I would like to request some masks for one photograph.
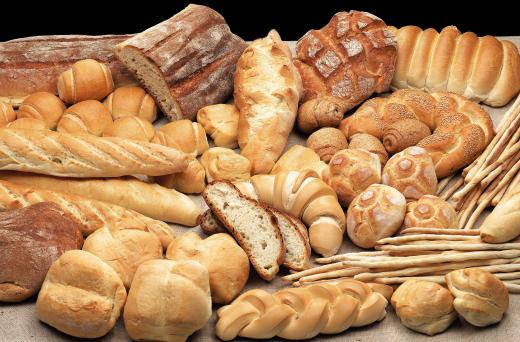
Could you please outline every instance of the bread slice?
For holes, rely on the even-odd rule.
[[[214,181],[209,184],[202,193],[204,200],[218,219],[234,237],[247,254],[251,263],[261,278],[271,281],[279,271],[279,265],[283,262],[285,254],[285,247],[277,221],[273,214],[263,205],[245,196],[229,181]]]

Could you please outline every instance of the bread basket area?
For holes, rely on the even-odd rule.
[[[481,37],[450,26],[440,31],[415,26],[393,27],[390,19],[347,8],[293,42],[274,29],[250,43],[233,33],[223,16],[207,6],[190,5],[172,17],[138,34],[94,36],[39,36],[0,42],[0,341],[69,341],[93,339],[103,341],[250,341],[254,340],[401,341],[518,340],[520,309],[520,37]]]

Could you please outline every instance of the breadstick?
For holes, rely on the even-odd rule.
[[[448,200],[464,183],[464,178],[462,177],[458,177],[456,181],[455,181],[450,185],[448,186],[444,192],[444,193],[439,197],[444,200]]]
[[[391,237],[382,239],[376,242],[378,245],[391,244],[398,244],[404,242],[414,241],[421,240],[451,240],[455,241],[462,240],[475,240],[480,241],[478,236],[465,235],[441,234],[408,234],[410,235]]]
[[[448,176],[444,178],[438,182],[436,195],[439,196],[448,184],[455,176],[455,173],[454,175]]]
[[[312,282],[320,280],[333,279],[344,277],[352,277],[356,275],[367,271],[366,269],[360,268],[349,268],[347,269],[337,270],[313,275],[305,276],[298,279],[298,282],[301,284]]]
[[[339,254],[329,257],[316,258],[315,261],[318,263],[322,264],[326,264],[337,261],[338,257],[342,257],[339,259],[343,260],[346,258],[350,260],[351,257],[364,256],[388,256],[388,253],[381,251],[372,251],[368,252],[355,252],[353,253],[351,252],[343,254]]]
[[[429,228],[415,227],[411,227],[405,229],[400,232],[401,235],[410,234],[431,234],[454,235],[478,236],[481,233],[477,230],[471,230],[467,231],[459,229],[447,228]]]
[[[520,250],[520,243],[504,243],[500,244],[480,243],[445,243],[443,244],[434,244],[400,245],[380,245],[376,246],[377,249],[385,251],[413,251],[432,250],[439,251],[448,250],[450,251],[454,250],[459,251],[476,251],[499,250]]]
[[[472,192],[469,196],[465,201],[464,206],[465,206],[462,212],[458,213],[460,214],[458,223],[460,227],[464,227],[468,219],[469,218],[477,205],[478,201],[478,199],[481,195],[483,191],[484,190],[480,187],[478,188],[474,188]]]
[[[417,280],[428,281],[437,283],[441,284],[445,284],[445,278],[444,274],[439,276],[421,276],[401,277],[397,277],[377,278],[373,279],[373,282],[383,284],[389,285],[394,284],[401,284],[407,281],[408,280]]]
[[[291,282],[305,276],[308,276],[320,273],[342,269],[344,269],[346,265],[344,261],[340,262],[339,262],[312,268],[299,272],[287,275],[287,276],[282,277],[282,280],[286,281]]]
[[[510,282],[505,281],[504,283],[505,285],[508,289],[510,293],[520,293],[520,285],[514,284],[508,283]]]
[[[520,181],[520,172],[518,173],[517,173],[513,179],[507,186],[507,188],[505,192],[500,196],[499,197],[500,193],[495,196],[492,201],[492,205],[495,206],[505,197],[509,195],[513,188],[514,189]]]

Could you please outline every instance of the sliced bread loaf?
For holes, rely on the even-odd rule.
[[[273,279],[279,270],[279,265],[283,262],[285,254],[285,247],[277,221],[271,212],[263,205],[243,195],[230,181],[214,181],[209,184],[202,193],[204,200],[218,219],[234,237],[247,254],[253,267],[262,278],[269,281]]]

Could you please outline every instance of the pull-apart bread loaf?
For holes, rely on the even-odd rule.
[[[247,44],[239,37],[233,34],[222,16],[208,7],[191,4],[176,15],[117,45],[115,51],[117,56],[141,83],[141,84],[154,99],[161,110],[171,121],[185,118],[193,119],[200,108],[209,105],[223,102],[231,95],[233,87],[233,74],[237,60]]]
[[[499,40],[492,36],[479,37],[471,32],[462,33],[454,26],[445,27],[439,34],[435,29],[431,28],[424,30],[415,26],[406,26],[397,30],[393,28],[397,38],[398,48],[398,55],[395,73],[391,85],[393,89],[411,88],[425,90],[429,92],[449,92],[462,95],[471,100],[482,102],[488,105],[496,107],[502,106],[509,102],[520,90],[520,56],[517,48],[514,43],[506,40]]]

